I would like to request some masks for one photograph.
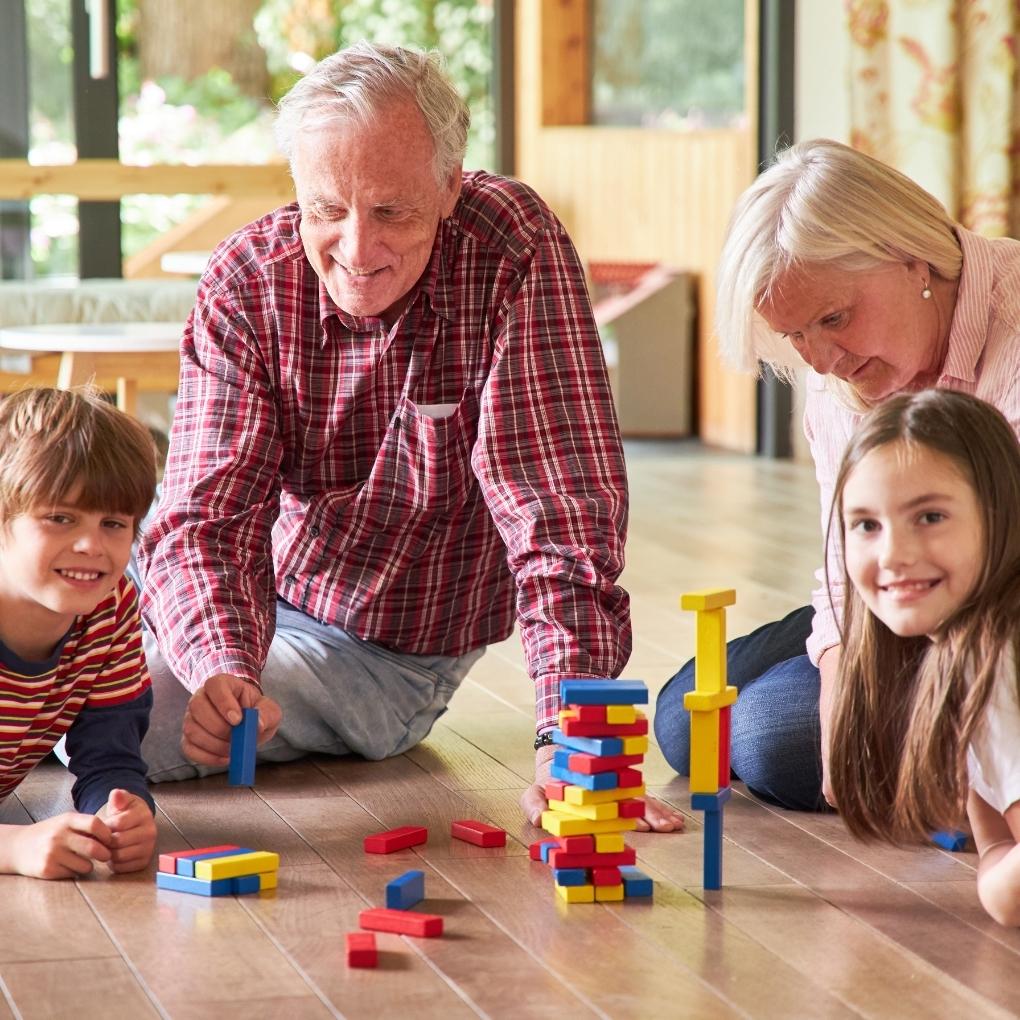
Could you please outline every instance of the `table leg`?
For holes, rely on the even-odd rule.
[[[122,411],[133,416],[137,416],[137,394],[138,388],[136,379],[117,377],[116,406]]]
[[[57,379],[57,388],[66,390],[76,386],[80,386],[87,383],[95,377],[96,373],[95,357],[91,354],[80,352],[65,352],[61,356]]]

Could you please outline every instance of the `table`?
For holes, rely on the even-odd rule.
[[[23,385],[53,385],[55,380],[38,377],[57,358],[55,383],[58,388],[66,389],[93,381],[102,388],[115,389],[117,406],[128,413],[136,414],[138,388],[170,393],[176,391],[179,372],[179,345],[185,324],[179,322],[115,322],[111,323],[55,323],[0,328],[0,349],[27,353],[31,361],[29,370],[23,377],[18,373],[4,372],[3,382],[8,386],[20,377]]]
[[[162,255],[160,261],[160,267],[164,273],[187,276],[201,276],[205,269],[212,252],[208,251],[171,251]]]

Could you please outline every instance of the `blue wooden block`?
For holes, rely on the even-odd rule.
[[[232,893],[236,895],[240,895],[260,892],[262,875],[258,874],[238,876],[229,880],[232,884]]]
[[[553,869],[554,880],[556,885],[565,886],[574,886],[585,885],[587,882],[587,871],[583,868],[572,868],[568,869]]]
[[[177,859],[176,874],[189,877],[195,877],[195,862],[210,859],[254,852],[247,848],[238,848],[238,849],[218,851]]]
[[[619,755],[623,753],[623,741],[617,737],[589,738],[565,735],[559,728],[552,730],[552,737],[556,745],[579,752],[590,754],[598,757]]]
[[[643,682],[634,680],[578,680],[561,680],[560,687],[560,696],[563,704],[588,704],[605,705],[628,704],[647,704],[649,699],[647,687]]]
[[[234,880],[230,878],[207,881],[196,878],[179,875],[173,875],[159,871],[156,876],[157,887],[165,889],[210,897],[232,895]]]
[[[542,841],[540,848],[541,858],[542,862],[548,864],[549,852],[560,847],[559,838],[553,838]]]
[[[619,867],[624,887],[625,898],[644,897],[651,897],[653,893],[653,882],[651,878],[635,866],[625,865]]]
[[[696,793],[691,795],[692,809],[711,813],[719,813],[730,798],[732,791],[730,787],[725,787],[714,793]]]
[[[572,785],[577,785],[589,790],[600,790],[613,789],[618,786],[618,774],[614,772],[606,772],[589,775],[579,773],[563,768],[554,765],[551,769],[552,778],[560,780]]]
[[[233,786],[237,785],[250,786],[254,785],[258,726],[258,709],[244,708],[242,721],[232,728],[228,783]]]
[[[424,898],[424,872],[420,870],[411,870],[386,884],[386,905],[387,909],[404,910],[409,910]]]
[[[556,767],[569,770],[569,763],[570,751],[565,749],[554,750],[554,753],[552,763]]]
[[[703,875],[703,889],[712,890],[720,889],[722,881],[723,813],[721,809],[705,811],[704,820]]]
[[[967,833],[959,830],[944,830],[936,832],[931,835],[931,841],[941,848],[948,851],[955,852],[961,852],[965,850],[967,839]]]

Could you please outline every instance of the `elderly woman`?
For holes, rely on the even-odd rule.
[[[741,196],[729,228],[720,264],[716,326],[724,356],[746,369],[762,361],[788,380],[802,363],[808,366],[804,424],[820,485],[823,529],[827,526],[834,476],[845,445],[863,410],[891,394],[934,386],[965,391],[996,405],[1020,434],[1020,241],[979,237],[954,222],[936,200],[909,179],[872,158],[831,140],[814,140],[789,149]],[[760,798],[792,809],[817,810],[830,798],[824,776],[827,710],[840,654],[839,622],[843,593],[830,566],[828,586],[822,569],[813,604],[728,644],[729,681],[741,691],[732,719],[732,771]],[[693,663],[688,663],[663,687],[654,719],[657,738],[667,759],[682,774],[689,769],[689,723],[682,696],[694,686]]]

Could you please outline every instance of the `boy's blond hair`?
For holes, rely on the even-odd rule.
[[[152,437],[143,424],[112,406],[96,392],[88,389],[68,391],[34,387],[0,398],[0,525],[42,506],[54,506],[68,502],[73,493],[73,504],[85,511],[118,513],[133,517],[136,528],[153,501],[156,482],[156,452]]]

